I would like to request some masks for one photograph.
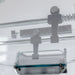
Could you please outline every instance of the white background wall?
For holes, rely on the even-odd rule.
[[[0,23],[8,22],[12,22],[17,21],[30,19],[41,18],[47,17],[47,16],[50,12],[50,8],[53,6],[57,6],[59,7],[61,11],[59,12],[62,14],[70,14],[75,13],[75,1],[73,0],[5,0],[5,2],[0,4]],[[25,51],[32,50],[32,45],[30,44],[26,44],[28,45],[24,44],[23,45],[21,44],[17,45],[8,45],[0,46],[0,58],[1,62],[0,60],[1,63],[10,64],[14,64],[15,62],[16,54],[18,51],[25,50]],[[67,52],[68,52],[67,56],[67,60],[69,60],[73,58],[75,58],[75,40],[71,40],[69,41],[62,41],[58,44],[50,44],[49,42],[43,43],[42,44],[41,46],[40,44],[40,50],[47,49],[47,50],[52,49],[62,49],[67,48]],[[10,27],[6,28],[1,28],[0,31],[0,37],[1,39],[0,38],[1,42],[3,40],[9,40],[11,39],[10,35],[10,31],[13,30],[19,31],[21,29],[31,28],[32,26],[24,26],[22,27],[17,27],[19,28],[15,27],[11,28]],[[10,67],[0,66],[0,75],[17,75],[17,74],[14,69]],[[75,63],[71,63],[73,64],[68,65],[68,73],[64,75],[74,75],[75,73],[75,69],[74,71],[75,67],[74,68],[75,64]],[[75,22],[70,22],[71,25],[72,23],[73,34],[74,32],[75,27],[74,24]],[[36,27],[43,26],[44,25],[41,25],[35,26],[37,25],[33,26],[34,27]],[[44,26],[48,26],[48,24],[45,24]],[[5,58],[6,56],[6,60]]]

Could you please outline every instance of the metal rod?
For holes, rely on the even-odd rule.
[[[44,19],[35,19],[22,21],[12,22],[4,23],[0,24],[0,28],[11,27],[21,26],[30,25],[40,24],[47,23],[47,18],[42,18]]]
[[[17,40],[5,41],[0,41],[0,45],[10,45],[19,44],[23,44],[27,43],[25,44],[30,43],[30,39],[24,39],[22,40]],[[72,39],[72,40],[75,39],[75,36],[68,36],[64,37],[59,37],[59,40],[62,41]],[[50,40],[50,38],[44,38],[43,37],[42,42],[46,42]]]
[[[35,19],[22,21],[10,22],[6,23],[2,23],[0,24],[0,28],[13,27],[19,26],[32,25],[40,24],[47,23],[47,18],[43,18],[39,19]],[[62,21],[68,21],[75,20],[75,14],[71,14],[73,15],[68,15],[64,16],[64,15],[60,18],[62,18]]]

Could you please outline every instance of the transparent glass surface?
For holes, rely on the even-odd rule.
[[[1,62],[0,69],[0,75],[18,75],[18,74],[13,67],[13,65],[14,65],[16,61],[17,53],[20,52],[24,51],[24,55],[25,53],[25,52],[29,51],[29,54],[32,54],[33,50],[33,46],[30,42],[30,37],[23,37],[23,39],[20,35],[20,30],[30,29],[41,28],[51,27],[52,26],[45,22],[47,22],[47,18],[49,14],[50,16],[50,10],[52,6],[56,6],[60,9],[60,13],[63,17],[64,16],[75,14],[75,0],[29,0],[31,1],[27,0],[7,0],[1,3],[0,4],[0,64]],[[52,35],[47,35],[41,36],[43,40],[42,39],[42,43],[39,46],[39,52],[44,51],[46,51],[41,53],[45,54],[49,54],[49,51],[52,50],[61,50],[63,53],[64,48],[68,49],[67,50],[67,62],[68,62],[73,59],[75,59],[75,20],[71,20],[73,19],[67,21],[63,21],[60,25],[59,23],[59,26],[71,25],[72,32],[70,33],[59,34],[59,43],[50,43],[50,36]],[[63,75],[73,75],[75,74],[75,63],[71,63],[67,65],[67,67],[68,73]],[[10,22],[16,22],[28,20],[32,20],[33,19],[45,19],[45,21],[44,22],[40,21],[37,25],[35,20],[35,22],[32,22],[32,21],[28,23],[29,22],[25,23],[19,23],[15,24],[17,23],[8,24]],[[11,30],[12,31],[15,30],[17,38],[16,36],[16,38],[12,38],[11,34]],[[5,26],[6,24],[7,23],[8,26]],[[12,25],[12,27],[9,26]],[[57,52],[58,51],[54,52],[57,53]],[[20,26],[15,26],[18,25]],[[59,53],[61,53],[60,51]],[[64,74],[60,74],[62,75]],[[4,64],[6,65],[3,65]]]

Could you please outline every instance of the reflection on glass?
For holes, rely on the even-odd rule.
[[[5,60],[6,62],[7,55],[6,57],[7,46],[6,45],[2,45],[0,47],[0,63],[4,62]],[[8,39],[4,37],[0,37],[0,41],[5,41]],[[0,43],[1,44],[1,42]]]
[[[5,60],[6,62],[6,56],[7,55],[4,54],[0,55],[0,63],[4,62]]]

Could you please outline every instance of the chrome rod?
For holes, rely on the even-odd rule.
[[[21,44],[25,44],[30,43],[30,39],[25,39],[21,40],[17,40],[5,41],[0,41],[0,45],[10,45]],[[61,41],[68,40],[72,40],[70,39],[75,40],[75,36],[67,36],[65,37],[59,37],[59,40]],[[44,38],[43,37],[42,42],[46,42],[50,40],[50,38]]]
[[[43,18],[39,19],[34,19],[21,21],[11,22],[6,23],[2,23],[0,24],[0,28],[13,27],[19,26],[32,25],[40,24],[47,23],[48,18],[47,20],[47,18]],[[62,21],[70,21],[75,20],[75,14],[71,14],[73,15],[65,15],[67,16],[62,15],[61,19],[62,17]]]
[[[11,27],[21,26],[30,25],[40,24],[47,23],[47,18],[43,18],[45,19],[35,19],[22,21],[12,22],[4,23],[0,24],[0,28]]]

